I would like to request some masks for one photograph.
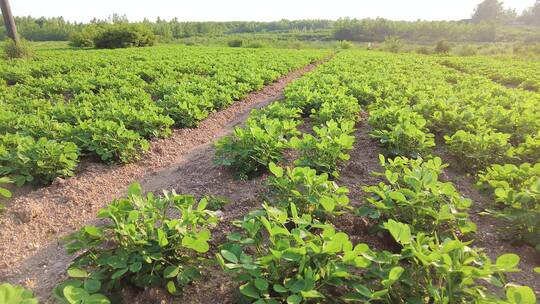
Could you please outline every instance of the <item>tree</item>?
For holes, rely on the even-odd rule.
[[[519,19],[523,22],[528,25],[540,26],[540,0],[537,0],[534,5],[526,9],[522,14]]]
[[[515,10],[509,9],[505,9],[502,2],[498,0],[485,0],[478,5],[472,17],[472,21],[476,23],[484,22],[501,23],[510,23],[515,19],[517,15]]]

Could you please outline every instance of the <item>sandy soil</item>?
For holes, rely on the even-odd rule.
[[[48,297],[52,289],[63,276],[71,258],[65,253],[61,243],[61,238],[86,224],[94,222],[96,212],[112,200],[123,195],[129,184],[135,181],[141,181],[146,192],[174,188],[180,193],[225,195],[241,203],[252,196],[257,190],[258,184],[256,180],[244,182],[236,181],[227,173],[212,165],[212,143],[217,139],[231,132],[234,126],[241,123],[247,116],[251,109],[264,106],[273,101],[281,98],[284,87],[291,81],[314,68],[318,64],[312,64],[291,73],[224,110],[212,114],[196,128],[175,130],[170,138],[153,140],[150,151],[138,162],[126,165],[107,165],[99,163],[87,162],[77,176],[66,180],[58,179],[53,185],[26,193],[21,193],[10,202],[6,211],[0,215],[0,282],[8,282],[20,284],[32,288],[39,298],[44,299]],[[242,212],[241,207],[234,212]]]

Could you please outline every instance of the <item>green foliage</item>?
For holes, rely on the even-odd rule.
[[[354,43],[350,41],[344,40],[337,42],[337,47],[340,49],[351,49],[355,47]]]
[[[230,47],[242,47],[243,41],[244,40],[238,39],[232,39],[227,42],[227,45]]]
[[[381,217],[409,224],[415,232],[437,233],[443,235],[452,235],[458,229],[463,233],[475,232],[477,226],[468,219],[468,214],[464,212],[473,204],[470,199],[465,198],[457,191],[452,183],[439,181],[439,176],[447,165],[443,164],[440,158],[436,157],[427,161],[420,158],[415,160],[401,157],[387,160],[381,155],[380,157],[381,165],[385,168],[385,172],[378,174],[386,178],[386,182],[382,182],[378,185],[363,188],[365,192],[372,194],[367,200],[377,211],[370,211],[366,206],[359,209],[360,214],[368,214],[376,218]]]
[[[488,167],[486,171],[479,173],[478,184],[484,188],[489,189],[495,198],[496,204],[488,212],[492,215],[502,219],[507,222],[505,229],[512,232],[518,239],[525,240],[540,251],[540,162],[533,165],[525,163],[518,166],[512,164],[498,165],[496,164]]]
[[[304,133],[302,138],[294,137],[290,139],[290,146],[298,151],[299,155],[297,159],[294,163],[298,166],[303,167],[309,167],[314,169],[320,173],[328,173],[335,177],[339,175],[337,170],[340,164],[350,158],[350,155],[345,152],[348,150],[352,150],[355,138],[354,136],[350,135],[354,130],[354,122],[346,122],[338,123],[332,120],[320,127],[313,127],[314,135]]]
[[[89,304],[91,299],[98,298],[106,304],[104,295],[111,295],[127,285],[133,285],[140,288],[157,286],[166,288],[172,295],[181,294],[182,288],[200,276],[200,263],[205,260],[204,255],[209,249],[210,229],[218,221],[213,212],[206,209],[207,200],[196,201],[193,196],[165,192],[161,198],[149,193],[144,197],[140,185],[134,184],[129,187],[127,198],[115,200],[107,207],[99,211],[98,218],[107,219],[109,224],[101,226],[86,226],[68,237],[66,248],[69,254],[78,254],[68,270],[69,280],[56,287],[54,294],[57,299],[71,303],[78,303],[79,297],[84,297]],[[180,214],[179,219],[173,214]]]
[[[288,138],[298,133],[296,127],[300,122],[293,120],[286,120],[270,119],[265,117],[260,119],[248,121],[246,127],[242,128],[237,127],[232,135],[223,138],[216,142],[215,163],[230,168],[241,178],[246,178],[265,171],[270,162],[277,162],[283,158],[282,154],[288,147]]]
[[[390,52],[394,53],[398,53],[403,50],[404,45],[403,41],[398,37],[396,36],[388,36],[384,38],[383,49]]]
[[[33,56],[34,50],[32,46],[28,42],[24,40],[20,40],[18,46],[14,41],[10,39],[6,39],[2,46],[3,48],[4,54],[7,59],[25,58],[29,58]]]
[[[164,45],[150,48],[134,48],[110,51],[100,50],[71,50],[57,49],[38,53],[35,60],[0,61],[0,82],[2,86],[0,102],[0,134],[16,134],[32,137],[36,142],[43,137],[61,144],[73,141],[79,148],[77,154],[100,158],[108,162],[127,162],[135,160],[147,146],[145,139],[170,136],[172,127],[195,127],[212,112],[229,106],[236,100],[243,98],[250,92],[256,90],[293,70],[320,58],[330,51],[312,50],[253,50],[221,48],[188,48],[181,46]],[[93,36],[110,25],[96,24],[80,30]],[[13,145],[6,153],[15,155],[18,149]],[[46,173],[51,176],[58,175],[54,171]],[[124,27],[117,24],[110,27]],[[44,180],[37,183],[48,183]]]
[[[348,121],[352,121],[356,122],[359,118],[360,106],[357,101],[354,97],[343,94],[337,93],[332,101],[326,101],[322,103],[318,109],[311,109],[311,117],[316,124],[324,124],[331,120],[338,122]]]
[[[348,270],[349,266],[364,268],[372,263],[363,255],[370,251],[366,244],[354,246],[345,233],[335,231],[334,227],[317,223],[309,214],[299,215],[294,204],[290,204],[290,218],[287,210],[264,205],[264,210],[252,212],[235,224],[242,229],[242,233],[235,233],[227,236],[232,242],[222,246],[217,258],[223,269],[232,274],[235,280],[241,283],[239,291],[248,303],[305,303],[309,301],[324,302],[333,297],[331,290],[346,283],[355,276]]]
[[[435,46],[434,52],[440,54],[447,54],[451,52],[452,47],[448,41],[443,39],[438,41]]]
[[[396,241],[403,247],[400,256],[400,260],[408,265],[387,293],[391,303],[507,303],[487,290],[486,283],[492,288],[501,288],[505,287],[504,274],[518,271],[519,256],[512,254],[504,254],[498,257],[494,264],[481,250],[469,247],[467,243],[454,238],[446,238],[441,241],[438,237],[423,233],[411,234],[409,226],[401,223],[391,220],[384,225]],[[518,298],[523,295],[523,302],[514,302],[510,299],[509,303],[535,303],[534,293],[532,297],[528,287],[515,287],[507,284],[507,292],[508,298]],[[520,293],[514,297],[513,292]]]
[[[34,297],[32,292],[22,287],[5,283],[0,285],[0,303],[7,304],[38,304],[38,300]]]
[[[46,184],[52,181],[57,177],[68,177],[73,175],[78,162],[78,148],[73,142],[59,142],[42,138],[36,141],[31,136],[23,136],[15,134],[0,135],[0,175],[6,175],[11,176],[14,181],[18,186],[29,182],[42,183]]]
[[[102,30],[93,38],[94,46],[97,48],[106,48],[110,49],[115,48],[138,47],[151,46],[155,43],[156,38],[153,32],[143,26],[132,24],[115,24],[107,27]]]
[[[138,158],[142,151],[147,151],[149,147],[148,142],[135,132],[127,129],[123,124],[119,124],[112,121],[94,120],[88,120],[80,123],[73,131],[72,138],[84,151],[88,151],[97,155],[104,161],[109,162],[117,162],[128,163]]]
[[[370,116],[368,121],[374,130],[370,132],[370,136],[377,139],[384,148],[388,156],[403,156],[416,158],[429,153],[431,148],[435,146],[433,134],[427,132],[426,120],[419,114],[401,106],[395,105],[386,107],[384,106],[378,107],[376,103],[371,106]]]
[[[308,167],[302,167],[286,168],[285,173],[283,168],[278,166],[273,163],[269,163],[269,168],[273,175],[268,178],[267,182],[270,193],[269,202],[276,206],[288,209],[290,204],[294,204],[300,213],[313,214],[323,218],[325,214],[341,214],[348,206],[349,200],[347,196],[348,189],[344,187],[340,187],[334,182],[329,180],[328,174],[324,173],[319,175],[315,170]]]
[[[469,170],[476,170],[484,168],[492,163],[501,163],[509,159],[508,152],[511,146],[509,142],[510,134],[501,133],[488,130],[479,130],[475,133],[459,130],[451,136],[444,136],[448,149],[452,154],[458,158],[463,167]]]

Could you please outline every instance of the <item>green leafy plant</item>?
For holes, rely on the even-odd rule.
[[[476,133],[459,130],[451,136],[444,136],[448,149],[452,155],[457,157],[462,165],[469,170],[475,170],[482,169],[493,163],[500,163],[509,159],[508,152],[511,146],[509,142],[510,135],[488,130],[480,130]]]
[[[20,286],[13,285],[6,283],[0,285],[0,303],[7,304],[38,304],[38,300],[34,297],[32,292]]]
[[[430,149],[435,146],[434,135],[427,132],[426,121],[421,115],[406,108],[399,106],[390,106],[377,108],[370,112],[369,123],[374,129],[370,134],[371,137],[376,138],[385,149],[388,156],[403,156],[416,158],[430,153]]]
[[[463,211],[471,207],[472,201],[462,196],[455,188],[452,183],[439,181],[439,176],[445,166],[439,157],[426,161],[420,158],[415,160],[402,157],[387,160],[380,154],[380,163],[385,168],[385,172],[378,175],[386,177],[386,182],[382,182],[375,186],[364,187],[364,191],[374,196],[366,198],[377,211],[373,213],[366,207],[360,208],[360,214],[370,214],[374,218],[380,217],[410,224],[415,232],[438,233],[442,235],[452,235],[455,229],[459,229],[463,233],[475,232],[476,226],[468,218],[468,214]]]
[[[344,121],[339,123],[332,120],[327,122],[324,126],[319,127],[315,126],[313,129],[315,136],[310,134],[304,133],[302,138],[294,137],[290,139],[290,146],[299,151],[299,156],[294,165],[302,167],[309,167],[314,169],[320,173],[328,173],[335,177],[339,175],[337,170],[340,164],[350,158],[350,155],[345,152],[348,150],[352,150],[355,137],[350,135],[354,130],[354,121]]]
[[[216,143],[215,163],[223,166],[230,167],[241,178],[245,178],[261,172],[265,170],[270,162],[276,162],[282,159],[282,154],[288,147],[288,138],[298,133],[296,126],[300,123],[294,120],[287,120],[269,119],[265,118],[260,120],[252,120],[243,128],[235,128],[233,135],[224,137]]]
[[[200,264],[205,261],[204,253],[208,252],[211,235],[209,228],[216,224],[218,220],[212,211],[206,210],[207,200],[196,201],[193,196],[164,192],[163,197],[157,197],[150,193],[143,197],[140,185],[134,184],[129,187],[127,198],[115,200],[106,208],[99,211],[98,218],[106,219],[112,223],[102,226],[86,226],[68,237],[66,248],[69,254],[77,254],[77,257],[68,270],[71,279],[58,286],[55,291],[56,298],[69,301],[73,294],[96,297],[95,294],[110,295],[118,291],[127,284],[141,288],[152,286],[164,287],[173,295],[181,294],[182,288],[200,276]],[[175,218],[173,214],[180,214]]]
[[[112,162],[117,161],[123,163],[128,163],[138,158],[142,151],[148,150],[149,146],[148,142],[135,132],[127,129],[123,124],[119,124],[112,121],[96,120],[88,120],[80,123],[72,132],[73,139],[77,145],[85,151],[94,153],[100,157],[103,161]]]
[[[340,187],[333,181],[329,180],[328,174],[324,173],[319,175],[315,170],[308,167],[297,167],[284,169],[270,162],[269,168],[273,175],[268,178],[267,182],[270,192],[269,202],[277,206],[287,209],[291,203],[295,205],[300,213],[314,214],[322,217],[326,214],[340,214],[348,207],[349,199],[346,195],[348,193],[348,189],[344,187]]]
[[[242,221],[235,223],[242,229],[242,233],[235,233],[228,236],[231,243],[223,245],[217,257],[223,269],[232,274],[241,285],[239,291],[243,298],[250,303],[288,303],[325,302],[333,297],[331,289],[341,286],[355,277],[348,267],[366,268],[371,262],[362,255],[370,249],[364,243],[354,247],[346,233],[338,232],[330,225],[319,224],[308,214],[299,215],[294,204],[290,203],[290,210],[263,205],[264,210],[255,211],[249,214]]]
[[[535,295],[529,287],[523,286],[506,285],[505,273],[518,272],[519,257],[514,254],[504,254],[498,257],[494,263],[482,252],[455,238],[446,238],[441,240],[435,235],[431,236],[422,232],[413,235],[409,226],[405,224],[390,220],[384,226],[402,247],[400,260],[407,265],[396,283],[392,285],[388,293],[389,303],[536,303]],[[485,284],[489,284],[493,288],[506,289],[508,302],[501,299],[496,294],[489,291]]]
[[[319,108],[311,110],[311,117],[316,124],[324,124],[331,120],[338,122],[349,121],[358,121],[359,119],[360,106],[357,101],[354,97],[343,94],[344,95],[336,95],[334,100],[330,101],[323,102]]]
[[[0,135],[0,175],[5,175],[10,176],[17,185],[21,185],[30,182],[34,181],[38,183],[49,183],[57,177],[68,177],[73,175],[78,162],[78,148],[73,142],[59,142],[42,138],[36,141],[31,136],[23,136],[16,134]]]
[[[1,186],[0,187],[0,198],[10,198],[12,197],[12,193],[7,189],[6,189]],[[13,182],[7,177],[0,177],[0,185],[11,183]],[[5,208],[5,206],[4,205],[0,203],[0,212],[2,212]]]
[[[506,221],[505,229],[513,232],[513,236],[517,235],[519,239],[526,241],[540,251],[540,163],[533,165],[525,163],[518,166],[512,164],[498,165],[496,164],[488,167],[486,171],[479,174],[478,183],[481,187],[488,190],[495,198],[497,204],[487,210],[489,214]]]

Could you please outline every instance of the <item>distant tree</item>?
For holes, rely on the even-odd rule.
[[[540,26],[540,0],[537,0],[534,5],[526,9],[522,14],[519,19],[521,21],[528,25]]]
[[[498,0],[485,0],[479,4],[478,4],[472,17],[472,21],[476,23],[484,22],[503,23],[509,23],[513,21],[517,16],[516,10],[509,9],[505,9],[502,2]]]

